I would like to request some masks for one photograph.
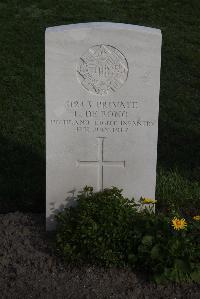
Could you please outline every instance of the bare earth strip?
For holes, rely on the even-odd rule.
[[[174,298],[195,299],[200,298],[200,285],[195,284],[183,285],[170,284],[163,286],[158,286],[154,283],[150,283],[139,277],[129,270],[125,270],[113,268],[109,269],[105,269],[92,266],[73,267],[69,265],[65,265],[54,255],[44,230],[44,215],[40,214],[25,214],[16,212],[3,215],[0,215],[0,238],[1,242],[0,249],[0,296],[2,299],[23,298],[49,298],[72,298],[76,299],[83,298],[111,298],[115,299],[122,298],[155,298]]]

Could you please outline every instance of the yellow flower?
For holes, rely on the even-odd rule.
[[[175,216],[172,220],[172,225],[175,230],[185,229],[187,227],[187,223],[184,218],[180,219],[179,219],[176,217]]]
[[[142,203],[145,204],[154,204],[158,201],[156,200],[155,200],[148,198],[142,198]]]
[[[200,215],[196,215],[198,216],[193,216],[193,219],[197,221],[200,221]]]

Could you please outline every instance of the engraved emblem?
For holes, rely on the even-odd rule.
[[[80,58],[77,68],[77,73],[78,79],[81,84],[85,89],[94,94],[99,95],[105,95],[114,92],[122,86],[126,80],[128,75],[128,64],[126,59],[120,51],[114,47],[109,45],[97,45],[92,47]]]

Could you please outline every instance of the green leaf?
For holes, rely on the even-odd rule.
[[[180,259],[176,259],[174,263],[176,269],[181,272],[187,272],[187,274],[190,270],[189,264],[186,262]]]
[[[191,280],[197,283],[200,283],[200,270],[197,270],[195,271],[190,274]]]
[[[153,242],[153,237],[149,235],[147,235],[143,237],[142,240],[142,244],[146,246],[151,246]]]
[[[151,250],[151,253],[150,254],[152,259],[157,259],[158,260],[162,259],[161,254],[160,246],[157,244],[156,245],[155,244]]]
[[[137,256],[133,254],[129,254],[128,256],[128,260],[132,265],[136,263],[135,262],[137,261]]]

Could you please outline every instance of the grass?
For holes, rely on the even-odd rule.
[[[199,182],[190,180],[180,175],[177,169],[171,170],[166,170],[162,168],[158,169],[157,176],[157,180],[156,197],[158,201],[158,205],[157,206],[158,210],[165,210],[170,207],[174,207],[176,210],[179,209],[184,213],[182,214],[192,215],[199,214],[200,185]]]
[[[163,35],[159,128],[158,153],[158,169],[162,169],[158,177],[157,194],[161,201],[186,200],[198,197],[200,172],[199,154],[200,142],[199,112],[200,108],[199,97],[200,92],[199,83],[200,55],[198,51],[200,42],[199,35],[199,29],[200,21],[198,13],[200,2],[196,0],[187,1],[183,0],[174,1],[158,0],[113,0],[69,1],[35,0],[6,0],[0,3],[0,21],[1,25],[0,38],[1,42],[0,49],[0,151],[0,208],[3,212],[16,210],[40,212],[44,211],[45,185],[45,139],[44,74],[44,32],[46,27],[73,23],[97,21],[107,21],[128,23],[160,28]],[[196,198],[195,204],[199,205]]]

